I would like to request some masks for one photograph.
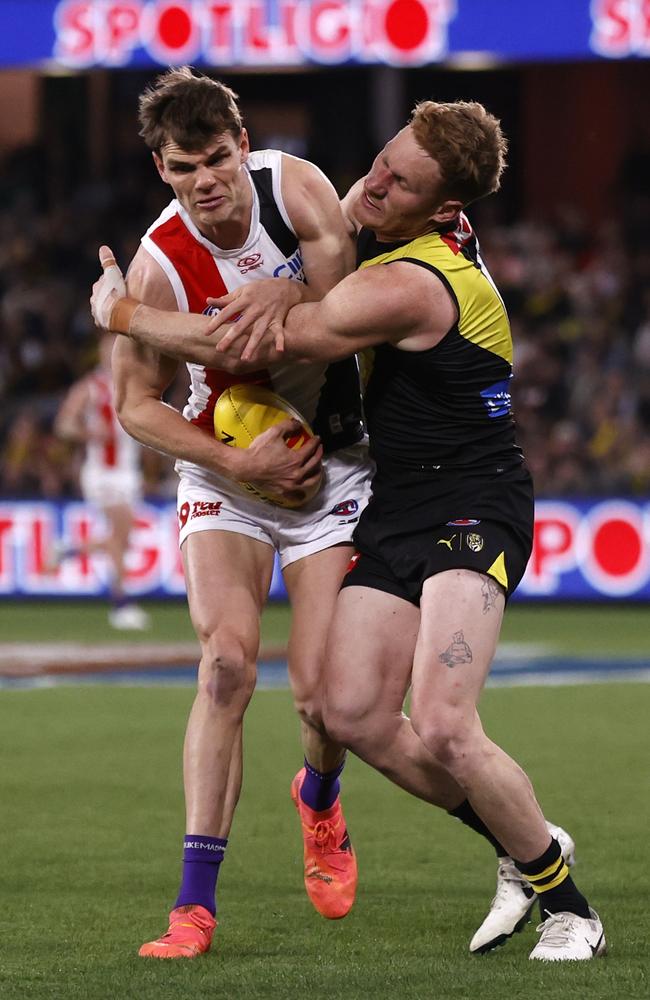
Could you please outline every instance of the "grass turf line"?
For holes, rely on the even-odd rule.
[[[220,923],[211,955],[191,962],[147,962],[134,955],[141,942],[162,932],[177,887],[183,829],[180,757],[183,729],[193,693],[175,689],[66,688],[4,692],[0,700],[0,731],[4,734],[1,1000],[196,1000],[327,997],[332,1000],[450,998],[600,998],[630,1000],[648,996],[647,899],[638,867],[647,850],[647,798],[640,789],[650,693],[647,685],[607,685],[561,689],[511,689],[486,692],[481,712],[488,731],[527,768],[550,818],[567,826],[579,842],[576,880],[603,916],[612,953],[604,961],[556,967],[527,962],[535,937],[531,927],[490,957],[470,958],[466,948],[494,890],[495,862],[490,848],[457,822],[402,793],[353,758],[343,775],[346,813],[359,856],[361,881],[357,904],[345,921],[326,922],[313,911],[302,889],[300,832],[289,796],[289,782],[300,761],[297,724],[287,691],[264,691],[255,695],[247,718],[244,789],[220,881]]]

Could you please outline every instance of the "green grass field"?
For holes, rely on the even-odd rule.
[[[502,633],[502,641],[541,644],[551,653],[585,655],[646,656],[650,647],[650,615],[647,605],[606,604],[593,606],[561,606],[519,605],[515,603],[507,610]],[[109,629],[106,616],[106,605],[101,602],[66,601],[32,602],[5,601],[0,608],[0,642],[47,642],[64,641],[95,642],[121,642],[180,641],[193,639],[193,633],[185,602],[180,601],[152,602],[145,604],[152,616],[153,628],[145,633],[121,633]],[[262,634],[265,645],[284,644],[288,633],[289,611],[284,604],[270,604],[264,612]]]
[[[191,689],[78,687],[0,692],[0,729],[2,745],[2,882],[0,986],[1,1000],[246,1000],[263,997],[290,1000],[509,998],[556,1000],[625,1000],[648,997],[648,835],[647,722],[650,706],[650,686],[609,684],[604,686],[489,690],[481,710],[489,732],[528,768],[549,817],[571,829],[578,843],[577,883],[587,892],[604,919],[611,952],[605,960],[556,968],[526,961],[535,938],[532,926],[490,957],[470,958],[466,947],[493,893],[495,864],[488,845],[447,816],[406,796],[353,758],[348,764],[344,784],[347,818],[358,851],[361,877],[357,904],[346,920],[328,924],[313,911],[302,889],[300,835],[287,787],[299,761],[297,726],[287,691],[262,691],[254,697],[247,719],[244,789],[220,881],[220,923],[212,953],[192,962],[159,962],[136,958],[138,944],[162,931],[177,888],[182,827],[180,749]]]
[[[345,922],[327,923],[312,910],[302,889],[300,834],[287,785],[300,761],[297,726],[288,691],[262,691],[255,696],[247,718],[245,784],[220,882],[220,924],[211,955],[191,963],[157,963],[136,958],[138,944],[162,931],[177,888],[183,813],[180,760],[183,731],[192,696],[191,689],[82,687],[0,692],[3,858],[0,964],[0,1000],[161,1000],[277,998],[281,1000],[383,998],[517,998],[626,1000],[648,996],[647,833],[649,823],[646,737],[650,687],[630,683],[571,688],[488,690],[481,712],[490,731],[529,771],[549,817],[569,827],[578,840],[577,884],[586,889],[605,920],[611,955],[603,961],[555,969],[526,961],[535,938],[532,926],[492,956],[471,959],[466,947],[493,893],[495,868],[489,847],[441,813],[409,798],[352,758],[345,773],[346,810],[360,859],[361,881],[357,904]],[[503,642],[528,643],[560,655],[643,657],[648,654],[648,611],[642,606],[561,607],[513,605],[505,619]],[[139,635],[111,631],[102,602],[5,602],[0,609],[0,642],[167,642],[194,638],[184,603],[150,603],[154,628]],[[288,633],[289,609],[271,604],[263,616],[263,647],[284,645]]]

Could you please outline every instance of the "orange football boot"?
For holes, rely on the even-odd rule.
[[[329,809],[315,812],[300,799],[300,789],[305,776],[304,767],[294,777],[291,787],[291,796],[301,818],[304,848],[304,880],[307,893],[316,910],[327,919],[340,919],[348,913],[354,902],[358,877],[356,857],[350,841],[339,797]]]
[[[142,957],[151,957],[163,959],[192,958],[209,951],[217,922],[207,909],[199,905],[185,905],[172,910],[169,915],[169,927],[166,933],[160,938],[142,945],[138,954]]]

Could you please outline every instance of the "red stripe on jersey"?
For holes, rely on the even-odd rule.
[[[105,466],[110,467],[115,467],[117,463],[117,453],[114,422],[114,415],[112,407],[109,402],[103,402],[99,408],[100,416],[106,436],[102,443],[103,461]]]
[[[227,294],[228,290],[219,271],[217,261],[208,248],[199,243],[186,227],[179,215],[175,214],[150,233],[150,237],[168,258],[176,270],[186,292],[190,312],[203,313],[207,304],[207,297],[219,297]],[[205,381],[211,391],[205,409],[190,422],[213,434],[213,412],[216,401],[223,391],[235,384],[250,383],[264,385],[271,388],[270,373],[265,369],[245,374],[236,374],[205,367]]]
[[[208,296],[218,297],[227,294],[228,290],[218,269],[216,260],[208,248],[199,243],[185,226],[180,216],[175,214],[150,233],[150,237],[169,259],[178,273],[186,293],[190,312],[203,313],[207,304],[206,300]]]
[[[102,438],[101,442],[102,462],[105,467],[115,468],[117,464],[117,443],[115,422],[116,418],[113,406],[110,379],[105,373],[98,371],[92,376],[96,394],[95,399],[95,407],[101,430]]]
[[[205,368],[205,380],[211,392],[205,409],[189,422],[212,434],[214,433],[214,420],[213,416],[215,403],[221,394],[227,389],[234,385],[247,384],[255,384],[264,386],[269,389],[273,388],[268,371],[264,370],[253,372],[237,374],[225,372],[221,370]]]
[[[440,239],[452,250],[454,254],[458,254],[460,252],[461,248],[454,235],[450,234],[440,234]]]

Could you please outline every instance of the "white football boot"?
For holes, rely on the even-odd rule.
[[[536,901],[536,896],[529,882],[519,871],[509,857],[499,859],[496,891],[487,916],[472,938],[469,948],[471,954],[484,954],[503,944],[515,933],[521,931],[531,918],[531,912]],[[550,835],[558,841],[565,861],[570,868],[575,862],[575,843],[569,834],[560,827],[547,822]]]
[[[548,915],[546,920],[535,929],[541,934],[539,941],[529,956],[531,960],[554,961],[578,961],[587,960],[604,955],[607,949],[602,922],[595,911],[590,908],[590,918],[584,918],[570,912],[561,912]]]
[[[117,608],[110,609],[108,617],[110,626],[116,630],[135,631],[142,631],[150,628],[150,617],[143,609],[134,604],[130,604]]]

